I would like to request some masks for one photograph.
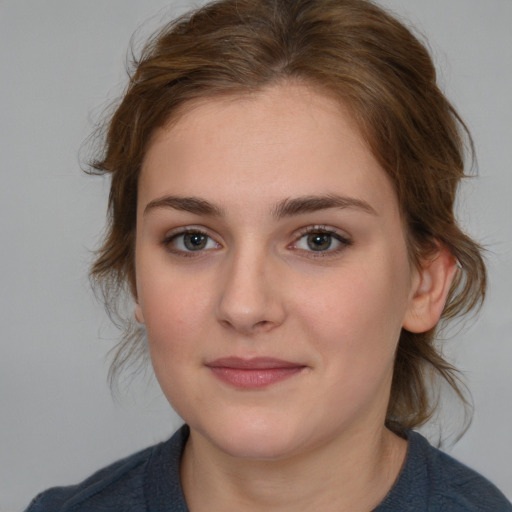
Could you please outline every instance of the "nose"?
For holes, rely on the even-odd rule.
[[[226,261],[220,277],[221,281],[220,292],[218,299],[217,312],[218,321],[225,326],[238,332],[247,335],[270,331],[283,323],[285,316],[285,312],[278,274],[279,270],[278,265],[264,250],[256,251],[249,248],[246,250],[238,250]]]

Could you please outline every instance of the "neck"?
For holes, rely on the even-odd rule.
[[[258,512],[263,511],[315,510],[343,512],[368,512],[379,504],[397,479],[405,457],[407,443],[383,426],[371,430],[361,429],[332,440],[305,453],[279,460],[248,460],[231,456],[223,452],[198,433],[192,430],[183,458],[181,470],[183,489],[191,512],[213,510]]]

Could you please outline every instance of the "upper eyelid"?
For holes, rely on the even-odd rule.
[[[342,236],[349,237],[345,230],[342,230],[333,226],[322,224],[312,224],[293,230],[297,235],[301,235],[316,231],[335,234]],[[182,233],[199,232],[211,236],[211,230],[205,226],[192,224],[169,229],[166,231],[166,235],[177,235]],[[294,236],[292,232],[292,237]]]
[[[320,263],[336,262],[346,254],[346,251],[350,249],[353,244],[352,240],[341,237],[337,241],[338,247],[317,251],[310,249],[303,249],[299,247],[288,247],[296,254],[296,258],[300,258],[305,261]],[[291,245],[296,245],[300,239],[298,239]]]
[[[340,230],[332,227],[315,225],[302,228],[292,242],[287,247],[310,258],[334,258],[349,247],[353,245],[353,239],[346,232],[340,233]],[[318,251],[303,249],[296,247],[302,238],[313,233],[318,233],[327,234],[335,238],[340,245],[339,247],[322,251]]]
[[[169,239],[183,234],[192,233],[198,233],[206,235],[213,239],[216,239],[212,235],[210,230],[202,226],[190,225],[192,226],[182,226],[170,229],[165,232],[164,238]]]
[[[215,237],[211,236],[207,231],[201,228],[188,226],[186,227],[178,228],[168,231],[161,242],[161,244],[169,253],[181,256],[193,257],[197,258],[212,250],[217,249],[222,246]],[[203,248],[197,251],[191,250],[187,250],[174,246],[175,240],[176,240],[190,233],[194,233],[206,236],[211,241],[218,247]]]
[[[301,238],[306,235],[317,232],[333,235],[341,241],[348,244],[352,244],[352,237],[344,230],[328,225],[315,224],[302,227],[296,230],[290,235],[292,239],[291,244],[295,243]],[[163,238],[163,243],[168,243],[173,239],[181,235],[189,233],[199,233],[209,237],[219,245],[223,245],[222,238],[217,233],[213,234],[212,231],[204,226],[196,225],[186,225],[167,230]]]
[[[351,241],[352,237],[345,231],[331,226],[325,225],[312,225],[310,226],[306,226],[298,230],[295,240],[297,240],[303,236],[313,233],[317,232],[334,235],[346,241]]]
[[[198,233],[202,235],[206,236],[212,240],[219,245],[223,245],[219,242],[218,237],[212,235],[210,230],[203,227],[197,226],[184,226],[182,227],[174,228],[166,231],[162,239],[162,244],[166,246],[173,240],[181,236],[191,233]]]

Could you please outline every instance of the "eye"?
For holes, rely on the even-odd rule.
[[[184,253],[199,252],[210,249],[214,249],[220,247],[218,243],[205,233],[199,230],[187,230],[172,234],[164,239],[164,244],[169,251],[177,253]]]
[[[315,226],[305,229],[293,245],[293,248],[303,251],[319,253],[335,253],[352,244],[350,240],[335,231],[328,228]]]

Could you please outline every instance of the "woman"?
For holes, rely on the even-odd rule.
[[[36,498],[28,510],[326,510],[347,511],[446,510],[512,510],[503,495],[487,480],[435,449],[411,429],[426,422],[434,410],[431,389],[433,375],[446,380],[462,398],[453,368],[444,360],[433,341],[438,322],[472,310],[483,300],[486,277],[479,246],[460,230],[452,213],[456,187],[463,176],[463,123],[435,84],[435,71],[426,50],[403,25],[365,0],[224,0],[168,25],[148,43],[108,128],[104,153],[93,168],[111,174],[110,228],[92,270],[110,305],[124,288],[132,295],[138,328],[128,325],[112,371],[146,349],[140,333],[145,332],[152,364],[165,396],[187,424],[167,442],[148,449],[100,471],[76,487],[52,489]]]

